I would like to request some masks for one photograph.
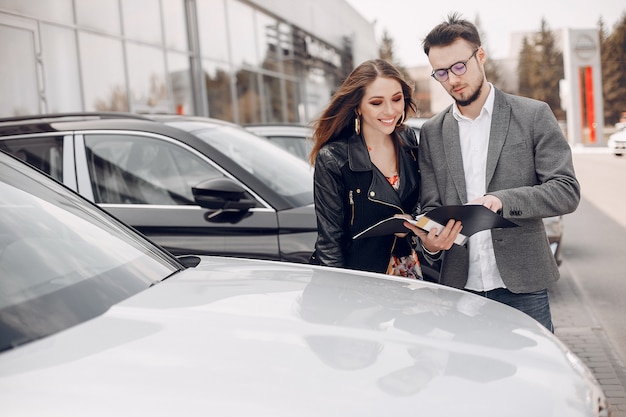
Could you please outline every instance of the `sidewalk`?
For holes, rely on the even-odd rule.
[[[561,277],[549,290],[553,321],[555,328],[555,335],[567,345],[589,368],[601,385],[607,398],[612,417],[626,417],[626,368],[615,353],[601,326],[586,307],[584,297],[577,287],[568,268],[567,262],[565,259],[560,267]]]

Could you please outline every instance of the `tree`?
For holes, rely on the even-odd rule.
[[[622,112],[626,110],[626,74],[624,70],[626,67],[626,13],[623,13],[621,19],[615,26],[611,34],[607,36],[603,22],[599,21],[602,75],[602,83],[604,102],[604,115],[605,123],[611,125],[618,122]]]
[[[561,49],[557,47],[554,34],[549,28],[546,20],[542,18],[540,31],[534,34],[529,42],[526,38],[520,53],[518,70],[519,74],[519,90],[520,94],[546,102],[551,108],[558,119],[562,119],[566,116],[560,106],[559,81],[564,78],[564,72],[563,55]]]

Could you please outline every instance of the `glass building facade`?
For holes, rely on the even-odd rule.
[[[125,111],[135,113],[175,113],[213,117],[238,123],[307,122],[321,111],[336,88],[354,65],[351,38],[345,37],[331,45],[313,34],[249,1],[234,0],[0,0],[0,53],[3,63],[0,67],[0,117],[45,113],[58,113],[82,111]]]

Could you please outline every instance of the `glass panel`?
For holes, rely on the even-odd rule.
[[[100,36],[87,33],[79,33],[79,40],[80,60],[83,77],[84,107],[88,111],[128,111],[127,90],[124,72],[124,62],[121,42]]]
[[[237,67],[243,65],[258,66],[260,62],[257,52],[256,46],[257,44],[256,40],[255,23],[253,17],[253,9],[249,6],[233,0],[228,0],[228,24],[231,56],[233,64]]]
[[[165,65],[164,54],[161,49],[128,43],[127,46],[129,85],[131,105],[131,112],[171,112],[168,97],[165,74]]]
[[[133,0],[129,1],[121,1],[124,26],[124,35],[130,39],[143,41],[159,45],[162,45],[161,20],[159,2],[154,0]]]
[[[285,81],[286,96],[287,104],[286,102],[287,114],[287,122],[294,123],[298,123],[302,120],[305,120],[304,114],[304,104],[302,103],[300,98],[299,83],[295,82]]]
[[[47,0],[43,1],[39,0],[1,0],[1,7],[16,13],[44,19],[58,21],[63,23],[74,24],[73,13],[72,0]]]
[[[237,71],[236,79],[237,99],[239,114],[239,123],[243,124],[248,123],[261,123],[261,114],[259,90],[258,74],[245,70]]]
[[[82,103],[80,93],[80,82],[75,34],[73,30],[69,30],[54,26],[42,24],[42,51],[43,57],[46,94],[48,112],[64,112],[82,110]]]
[[[0,115],[7,116],[13,116],[39,113],[39,103],[36,54],[33,31],[7,26],[0,25],[0,57],[3,57],[0,69]]]
[[[139,136],[107,135],[87,135],[85,139],[87,157],[95,203],[130,204],[180,205],[195,205],[191,188],[205,180],[224,176],[218,170],[196,155],[174,144],[161,140]]]
[[[161,1],[163,12],[164,28],[166,47],[184,51],[188,50],[187,27],[184,0],[165,0]]]
[[[280,79],[269,76],[263,76],[264,96],[263,94],[264,102],[265,122],[270,123],[279,123],[283,121],[283,103],[280,85]]]
[[[258,44],[258,49],[262,62],[262,67],[272,71],[280,71],[280,52],[278,49],[279,39],[278,26],[278,22],[274,19],[262,13],[258,12],[256,14],[257,32],[256,36]]]
[[[118,6],[118,0],[76,0],[75,2],[77,23],[88,27],[101,30],[108,33],[117,34],[121,34],[120,14]]]
[[[46,173],[62,183],[63,179],[63,136],[45,138],[43,137],[20,139],[9,139],[0,141],[0,149],[15,156]]]
[[[281,21],[278,25],[278,32],[281,55],[284,59],[289,58],[293,58],[293,42],[292,29],[290,25]]]
[[[172,52],[167,54],[168,59],[169,81],[172,91],[172,99],[176,113],[181,114],[194,114],[194,107],[191,88],[190,64],[189,57],[183,54],[176,53]]]
[[[206,91],[208,100],[209,110],[209,116],[223,120],[234,121],[233,106],[233,102],[231,90],[231,74],[226,66],[220,65],[204,60],[203,63],[203,68],[205,76]]]
[[[225,9],[223,0],[197,0],[198,25],[201,53],[203,57],[210,58],[225,62],[228,62],[228,46],[225,40],[227,39]]]
[[[305,89],[306,95],[304,98],[308,112],[307,119],[315,117],[321,113],[331,97],[333,85],[332,83],[327,82],[324,71],[318,68],[309,68],[305,81]]]

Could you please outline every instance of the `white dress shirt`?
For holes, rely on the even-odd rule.
[[[471,201],[486,194],[486,163],[494,101],[494,89],[491,84],[490,93],[478,117],[473,120],[462,115],[455,102],[453,109],[453,115],[458,122],[464,172],[466,184],[467,200]],[[468,279],[465,288],[476,291],[487,291],[498,288],[505,288],[504,284],[496,264],[490,229],[476,233],[468,239],[469,259],[469,266]]]

